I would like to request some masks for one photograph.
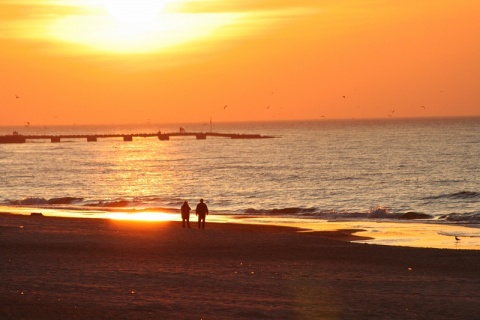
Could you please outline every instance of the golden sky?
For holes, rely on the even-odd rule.
[[[463,116],[480,115],[480,2],[476,0],[404,0],[298,0],[294,1],[278,0],[208,0],[204,1],[174,0],[0,0],[0,125],[18,125],[28,122],[34,125],[83,124],[162,123],[168,122],[239,121],[352,118],[423,117]]]

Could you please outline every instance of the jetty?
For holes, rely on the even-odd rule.
[[[65,140],[78,139],[86,140],[88,142],[95,142],[99,139],[108,138],[121,138],[125,141],[133,141],[134,138],[141,138],[156,137],[162,141],[167,141],[174,137],[194,137],[198,140],[204,140],[208,137],[218,137],[234,139],[256,139],[275,138],[274,136],[270,136],[257,134],[222,133],[210,132],[188,132],[184,130],[180,130],[179,132],[170,132],[164,133],[160,132],[154,133],[137,133],[101,134],[79,134],[71,135],[73,134],[59,135],[23,135],[13,131],[13,134],[7,135],[0,135],[0,144],[13,143],[26,143],[27,141],[38,140],[49,140],[53,143],[58,143]]]

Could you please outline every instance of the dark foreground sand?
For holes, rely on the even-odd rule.
[[[295,229],[235,224],[207,224],[207,230],[182,229],[179,222],[134,223],[94,219],[79,219],[21,216],[0,214],[0,319],[256,319],[478,319],[480,315],[480,251],[470,251],[403,248],[350,243],[326,238],[320,234],[297,233]],[[342,236],[346,232],[327,236]]]

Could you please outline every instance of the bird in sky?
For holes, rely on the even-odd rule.
[[[229,106],[227,105],[226,105],[222,108],[224,108],[224,110]]]
[[[17,95],[15,95],[16,99],[19,99],[19,96]]]
[[[419,107],[421,108],[426,109],[426,107],[422,105],[422,106]]]

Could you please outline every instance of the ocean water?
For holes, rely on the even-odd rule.
[[[52,143],[48,140],[30,140],[23,144],[0,144],[0,205],[9,206],[79,210],[87,216],[95,216],[96,212],[110,210],[131,212],[153,211],[176,212],[186,199],[192,207],[203,197],[212,213],[257,216],[291,217],[303,219],[409,221],[419,218],[453,224],[480,224],[480,118],[416,119],[388,119],[381,120],[335,120],[257,123],[182,124],[186,131],[207,131],[233,133],[252,133],[276,136],[271,139],[233,139],[209,137],[205,140],[197,140],[193,137],[180,137],[161,142],[157,137],[135,138],[130,143],[118,138],[99,138],[97,142],[88,142],[83,139],[65,139],[58,143]],[[87,134],[176,132],[180,125],[145,124],[136,126],[0,127],[0,136],[17,131],[21,134]]]

